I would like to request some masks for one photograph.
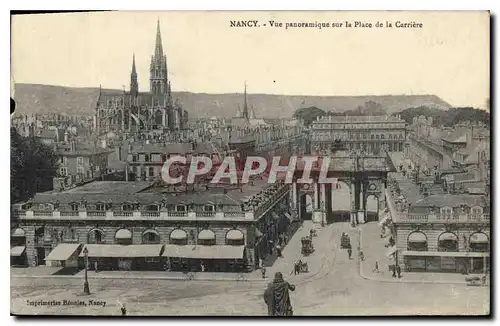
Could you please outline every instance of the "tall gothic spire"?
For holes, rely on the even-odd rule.
[[[134,52],[133,57],[132,70],[131,75],[133,76],[137,76],[135,61],[135,54]]]
[[[158,18],[157,25],[156,41],[155,46],[155,59],[161,62],[161,61],[163,58],[163,53],[161,36],[160,27],[160,22]]]
[[[137,96],[138,94],[139,89],[138,84],[136,67],[135,62],[135,52],[133,55],[133,59],[131,75],[130,84],[130,91],[133,96]]]
[[[249,119],[248,105],[247,102],[247,84],[245,80],[244,91],[244,103],[243,112],[242,114],[244,119]]]

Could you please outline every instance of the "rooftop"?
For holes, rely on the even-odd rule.
[[[432,195],[422,199],[416,201],[411,207],[426,207],[433,206],[442,207],[446,206],[453,207],[461,205],[465,205],[470,207],[477,206],[484,207],[488,207],[489,205],[485,196],[478,195],[462,194],[453,195],[451,194],[441,194],[437,195]]]
[[[375,123],[373,122],[384,123],[394,122],[401,123],[405,123],[405,121],[396,117],[392,116],[325,116],[320,118],[312,123],[323,123],[327,122],[342,123]]]

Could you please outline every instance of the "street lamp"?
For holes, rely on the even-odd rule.
[[[90,294],[90,292],[88,280],[88,250],[86,246],[83,251],[85,264],[85,272],[84,289],[84,293],[86,294]]]

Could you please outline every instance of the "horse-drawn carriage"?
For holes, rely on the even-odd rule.
[[[301,253],[304,255],[308,255],[315,251],[312,243],[312,238],[308,236],[307,237],[303,237],[301,240],[302,244],[302,248]]]

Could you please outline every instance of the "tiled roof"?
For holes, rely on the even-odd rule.
[[[131,153],[149,153],[172,154],[186,154],[192,152],[192,147],[191,143],[163,143],[159,142],[146,144],[147,143],[142,142],[132,144],[132,148]]]

